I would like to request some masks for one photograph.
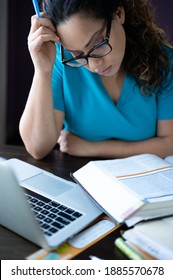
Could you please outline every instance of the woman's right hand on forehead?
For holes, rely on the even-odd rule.
[[[51,72],[53,67],[56,55],[56,50],[55,43],[59,43],[59,38],[56,33],[56,29],[52,23],[51,20],[46,17],[45,14],[41,13],[41,18],[38,18],[36,15],[32,16],[31,21],[31,27],[30,32],[28,38],[28,46],[29,50],[35,69],[45,73],[47,73]]]

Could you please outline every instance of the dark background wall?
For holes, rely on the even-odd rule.
[[[6,144],[22,144],[19,134],[18,128],[20,117],[23,111],[26,102],[30,87],[32,79],[33,72],[33,68],[29,53],[27,47],[27,38],[30,27],[30,20],[31,16],[34,12],[31,0],[8,0],[8,56],[7,61],[8,65],[7,80],[7,106],[6,110],[7,114],[6,121]],[[162,0],[153,0],[154,5],[155,3],[157,18],[160,24],[164,25],[166,29],[172,43],[173,43],[173,24],[171,6],[172,2],[169,0],[164,1]]]
[[[29,53],[27,47],[27,37],[29,32],[31,19],[31,15],[34,14],[34,11],[31,0],[8,0],[8,56],[7,89],[7,117],[6,121],[7,125],[6,134],[6,144],[21,144],[21,142],[18,130],[19,120],[24,108],[29,90],[31,83],[33,72],[33,68]]]
[[[166,1],[160,0],[152,0],[152,2],[154,5],[156,10],[155,11],[156,18],[159,23],[166,29],[168,36],[169,37],[172,44],[173,44],[173,24],[172,7],[172,0],[164,0]],[[134,0],[136,1],[138,0]]]

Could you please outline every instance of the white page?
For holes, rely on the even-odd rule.
[[[161,198],[161,200],[167,200],[169,195],[173,195],[173,167],[162,159],[154,155],[148,154],[142,154],[144,155],[135,156],[123,159],[113,160],[99,161],[95,161],[94,164],[107,174],[113,179],[118,178],[125,186],[123,187],[130,191],[133,195],[137,195],[143,200],[148,199]]]
[[[94,164],[108,174],[109,176],[114,177],[116,176],[117,178],[122,177],[128,177],[128,175],[132,176],[140,176],[142,172],[143,173],[149,172],[149,171],[153,170],[153,173],[154,172],[163,168],[173,168],[173,166],[170,166],[170,164],[161,158],[155,155],[147,154],[141,154],[143,155],[139,155],[121,159],[110,160],[94,161]]]
[[[155,173],[150,173],[143,176],[134,177],[126,179],[118,179],[121,181],[125,184],[125,187],[136,193],[143,199],[147,199],[162,198],[162,200],[166,199],[167,201],[167,196],[173,196],[173,169],[170,169]]]
[[[173,231],[173,216],[165,218],[162,219],[165,223],[169,225],[170,229],[171,227]]]

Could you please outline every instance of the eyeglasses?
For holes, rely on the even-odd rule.
[[[71,55],[69,56],[74,55],[71,53],[66,51],[65,53],[64,51],[64,48],[61,44],[61,55],[62,63],[65,65],[72,67],[81,67],[86,65],[87,63],[88,65],[88,59],[89,57],[94,58],[100,58],[105,56],[111,52],[112,50],[112,48],[110,44],[109,43],[109,39],[110,35],[111,27],[112,20],[110,18],[107,23],[106,37],[98,44],[91,49],[86,55],[81,54],[73,57],[71,58],[67,57],[67,56]],[[66,58],[65,55],[65,54],[66,53]]]

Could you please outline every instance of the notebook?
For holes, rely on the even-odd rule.
[[[10,159],[0,163],[0,224],[38,245],[46,250],[52,250],[71,237],[80,231],[102,214],[101,209],[97,206],[90,199],[78,185],[72,182],[68,181],[27,163],[17,159]]]

